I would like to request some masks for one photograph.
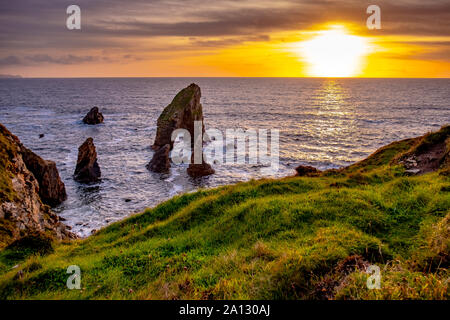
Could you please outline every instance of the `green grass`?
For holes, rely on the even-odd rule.
[[[20,261],[11,258],[11,248],[0,252],[0,299],[321,299],[325,284],[330,283],[331,299],[449,299],[448,274],[450,195],[450,178],[437,172],[419,176],[404,176],[402,167],[390,163],[399,152],[407,152],[413,145],[406,140],[372,155],[377,158],[346,170],[327,172],[318,177],[293,177],[275,180],[265,179],[181,195],[144,212],[106,227],[87,239],[55,244],[53,253],[31,255]],[[366,263],[379,265],[382,271],[381,290],[368,290],[365,284],[368,275],[357,268],[348,274],[337,271],[339,267],[349,256],[357,256]],[[81,269],[81,290],[66,289],[66,268],[71,265],[78,265]]]

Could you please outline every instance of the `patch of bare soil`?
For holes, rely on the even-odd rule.
[[[422,174],[435,171],[439,169],[444,160],[446,156],[446,144],[444,140],[443,142],[435,144],[429,147],[424,150],[406,156],[399,162],[404,165],[406,173],[412,175]]]

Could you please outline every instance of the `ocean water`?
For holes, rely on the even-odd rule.
[[[96,229],[157,204],[179,193],[264,177],[259,165],[214,165],[217,174],[198,180],[192,179],[187,175],[185,166],[174,166],[169,174],[162,175],[149,172],[145,167],[154,153],[150,148],[156,132],[156,120],[163,109],[179,90],[194,82],[202,88],[202,102],[206,128],[229,129],[280,129],[280,166],[276,176],[292,175],[297,164],[312,165],[320,169],[342,167],[364,158],[381,146],[396,140],[423,134],[450,122],[450,79],[328,79],[282,78],[119,78],[92,79],[0,79],[0,122],[9,128],[28,147],[44,158],[55,161],[67,189],[68,199],[54,210],[81,236],[86,236]],[[72,177],[76,164],[78,147],[89,137],[93,137],[102,173],[102,182],[86,186],[75,182]],[[81,120],[92,106],[98,106],[105,117],[105,123],[95,126],[84,125]]]

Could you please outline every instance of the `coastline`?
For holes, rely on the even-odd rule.
[[[21,297],[71,299],[95,298],[108,299],[293,299],[388,299],[393,298],[448,299],[448,247],[449,191],[449,148],[444,150],[441,166],[436,171],[417,175],[406,174],[404,155],[419,157],[421,152],[442,139],[448,141],[450,126],[445,126],[440,132],[393,143],[380,149],[365,160],[340,170],[328,170],[315,177],[293,177],[253,181],[180,195],[155,207],[104,228],[86,239],[53,244],[54,252],[38,256],[14,258],[10,249],[0,253],[1,268],[0,289],[2,299],[14,297],[19,291]],[[81,266],[84,284],[81,290],[67,291],[57,278],[64,277],[68,262]],[[372,291],[361,285],[367,278],[366,267],[374,264],[384,268],[383,289]],[[37,280],[43,284],[41,288],[29,289]],[[422,290],[426,283],[433,284],[433,291]],[[404,284],[397,282],[398,277],[407,279]],[[9,269],[23,259],[18,268]],[[102,277],[94,270],[102,270]],[[404,285],[412,289],[404,292]],[[248,277],[249,271],[256,276]]]

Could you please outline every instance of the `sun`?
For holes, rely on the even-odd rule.
[[[350,77],[358,75],[361,71],[363,61],[369,50],[369,45],[367,41],[364,37],[349,34],[347,30],[341,26],[336,26],[328,30],[320,31],[316,32],[316,36],[309,40],[300,42],[297,48],[298,53],[307,64],[307,75],[315,77]]]

